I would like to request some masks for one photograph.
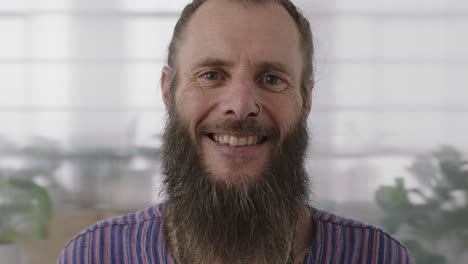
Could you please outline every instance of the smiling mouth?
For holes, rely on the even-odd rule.
[[[268,140],[268,136],[237,136],[225,134],[220,134],[210,133],[206,135],[213,141],[220,144],[223,144],[235,147],[250,146],[262,144]]]

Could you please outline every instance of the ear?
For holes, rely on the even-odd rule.
[[[164,66],[162,71],[161,80],[161,86],[162,98],[166,108],[167,110],[169,107],[170,98],[169,93],[169,89],[171,85],[170,86],[173,77],[172,74],[172,70],[166,66]]]
[[[309,115],[311,110],[312,104],[312,91],[314,87],[314,81],[312,80],[310,80],[307,89],[307,94],[308,92],[307,101],[307,107],[306,112],[307,110],[307,115]]]

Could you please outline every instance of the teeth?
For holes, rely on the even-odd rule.
[[[216,133],[213,137],[216,142],[223,144],[227,144],[234,147],[243,146],[254,145],[258,143],[261,137],[252,136],[246,137],[239,137],[224,135],[216,135]]]
[[[238,141],[239,141],[237,137],[231,136],[230,138],[229,145],[234,146],[234,147],[238,146]]]
[[[239,138],[238,145],[239,146],[243,146],[247,145],[247,138],[245,137],[241,137],[243,138]]]

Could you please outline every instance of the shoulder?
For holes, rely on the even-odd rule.
[[[352,263],[357,260],[360,263],[383,263],[410,264],[415,263],[413,257],[407,248],[401,242],[385,231],[378,227],[348,218],[338,216],[331,213],[310,207],[315,223],[315,230],[314,245],[312,250],[316,258],[319,258],[320,263]]]
[[[58,263],[62,264],[69,263],[100,263],[99,260],[105,257],[113,259],[117,264],[124,258],[128,258],[132,252],[136,252],[133,248],[145,249],[158,244],[162,242],[162,236],[161,227],[164,204],[159,204],[154,206],[132,213],[113,218],[100,221],[77,234],[66,244],[59,257]]]

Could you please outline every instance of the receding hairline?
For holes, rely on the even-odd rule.
[[[307,103],[310,99],[310,85],[314,85],[315,80],[314,75],[314,52],[313,35],[311,29],[310,23],[297,6],[289,0],[224,0],[224,2],[238,4],[248,8],[249,5],[264,6],[277,4],[285,10],[294,23],[299,34],[299,39],[298,48],[302,54],[303,62],[301,77],[301,91],[304,105],[304,109],[307,108]],[[192,18],[201,6],[209,0],[194,0],[185,6],[176,24],[169,46],[167,60],[167,66],[171,69],[169,77],[173,86],[177,86],[177,68],[178,52],[179,46],[185,36],[187,29]],[[175,89],[170,89],[170,93],[174,90]]]
[[[301,34],[293,18],[283,6],[277,2],[268,2],[264,5],[253,2],[244,3],[246,0],[239,2],[232,0],[225,0],[221,1],[210,1],[204,6],[200,6],[187,23],[181,36],[178,40],[177,55],[174,62],[179,65],[180,54],[184,53],[186,57],[188,55],[182,51],[186,48],[187,41],[191,42],[190,39],[198,39],[198,35],[206,36],[209,42],[211,38],[216,38],[217,34],[206,34],[199,29],[215,23],[224,25],[227,20],[227,26],[217,27],[220,32],[226,32],[225,28],[233,23],[238,25],[238,18],[246,14],[245,18],[250,22],[246,27],[242,26],[242,36],[252,33],[250,29],[255,28],[253,35],[267,36],[267,39],[259,40],[264,42],[264,47],[271,45],[279,47],[288,47],[288,50],[294,51],[300,61],[305,61],[302,55],[302,41]],[[203,64],[207,60],[210,64],[214,64],[212,60],[218,60],[218,64],[227,64],[231,62],[228,59],[220,54],[213,52],[206,56],[200,58],[195,62]],[[292,56],[288,56],[280,59],[271,60],[271,64],[280,64],[285,65],[279,60],[288,61]],[[231,9],[231,5],[236,6],[236,10]],[[263,25],[256,28],[255,23]],[[265,48],[260,48],[259,52]],[[279,67],[283,69],[289,67]],[[209,31],[213,33],[218,31]],[[245,41],[245,38],[240,40]],[[254,24],[253,27],[250,23]]]
[[[216,0],[219,2],[223,1],[227,3],[235,4],[240,5],[246,8],[250,6],[255,6],[260,7],[276,5],[285,11],[288,16],[291,20],[298,35],[299,39],[299,49],[304,48],[304,38],[293,16],[282,3],[281,0]],[[185,26],[181,28],[181,32],[177,36],[177,40],[174,47],[174,61],[168,61],[168,66],[176,68],[177,67],[176,62],[179,53],[177,50],[182,42],[183,42],[186,36],[191,24],[191,22],[196,15],[206,2],[212,2],[215,0],[200,0],[200,5],[196,7],[196,10],[189,16],[187,21],[185,22]],[[304,58],[305,61],[309,58]],[[198,2],[194,1],[192,2]]]

